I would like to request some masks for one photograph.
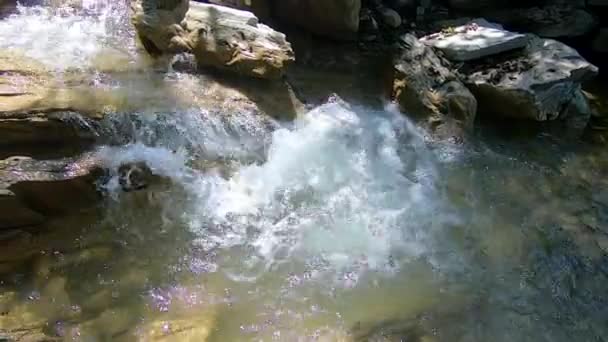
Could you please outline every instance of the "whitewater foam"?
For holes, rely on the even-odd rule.
[[[100,55],[111,53],[125,57],[133,55],[135,47],[134,34],[129,22],[128,3],[124,1],[94,0],[96,1],[83,1],[83,6],[79,8],[67,7],[49,7],[37,6],[29,7],[18,5],[18,12],[0,21],[0,49],[8,49],[19,52],[51,67],[58,70],[67,70],[73,68],[83,68],[92,67]]]

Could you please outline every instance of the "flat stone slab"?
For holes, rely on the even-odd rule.
[[[424,43],[442,51],[448,59],[455,61],[470,61],[520,48],[524,48],[529,40],[529,36],[505,30],[499,25],[490,23],[483,19],[476,19],[467,24],[453,28],[444,29],[443,31],[426,36],[420,39]]]

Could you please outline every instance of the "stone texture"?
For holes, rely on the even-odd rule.
[[[214,5],[192,3],[187,16],[186,27],[189,32],[189,43],[196,57],[199,64],[258,78],[276,79],[282,76],[287,66],[295,60],[292,48],[285,35],[261,23],[253,13]]]
[[[0,17],[7,15],[11,13],[16,10],[17,1],[15,0],[0,0]]]
[[[472,64],[462,70],[467,76],[467,84],[474,94],[479,102],[479,111],[485,115],[493,115],[540,121],[551,120],[558,118],[573,99],[580,88],[581,83],[596,76],[598,72],[598,68],[589,63],[572,48],[555,40],[543,39],[536,37],[530,41],[525,50],[515,55],[502,57],[496,60],[486,60],[477,64]]]
[[[76,212],[81,209],[89,207],[99,199],[95,184],[102,171],[87,157],[76,160],[69,158],[49,161],[37,160],[27,157],[12,157],[0,161],[0,198],[2,202],[8,205],[0,210],[0,229],[20,227],[42,223],[46,217],[56,216]]]
[[[468,132],[472,129],[477,109],[477,101],[471,93],[446,66],[446,62],[441,60],[430,47],[426,46],[413,36],[408,34],[400,38],[400,45],[394,61],[394,75],[392,85],[392,95],[399,105],[400,109],[415,120],[435,137],[441,139],[451,139],[458,142],[463,140]]]
[[[359,16],[361,9],[361,0],[336,0],[330,1],[308,0],[282,0],[280,1],[274,1],[273,13],[278,18],[288,24],[295,25],[322,36],[340,40],[352,40],[356,39],[359,26]]]
[[[390,8],[386,7],[381,7],[378,11],[378,16],[381,22],[385,24],[387,26],[394,29],[394,28],[398,28],[402,24],[402,20],[401,17],[398,12]]]
[[[158,55],[168,53],[192,52],[196,57],[199,65],[228,71],[257,78],[277,79],[282,76],[286,67],[295,59],[291,46],[284,35],[261,23],[253,13],[228,7],[187,1],[178,3],[176,7],[158,8],[152,0],[140,2],[136,1],[133,5],[133,22],[144,46],[151,55]]]
[[[133,17],[132,21],[137,31],[139,37],[147,51],[153,55],[159,55],[163,53],[176,53],[189,51],[189,47],[184,37],[186,33],[181,25],[189,8],[190,0],[137,0],[132,2]]]
[[[500,23],[509,29],[524,32],[530,32],[545,38],[566,38],[579,37],[588,33],[595,28],[597,23],[594,17],[588,12],[583,9],[579,9],[569,5],[553,6],[507,9],[496,11],[490,11],[485,14],[487,19]]]
[[[478,59],[516,49],[525,47],[529,39],[527,35],[506,31],[499,26],[493,25],[482,19],[471,21],[469,24],[446,30],[422,38],[421,41],[442,51],[447,58],[456,61],[466,61]]]
[[[93,121],[102,117],[104,112],[105,98],[86,85],[87,79],[78,79],[78,75],[65,76],[61,82],[42,65],[24,56],[6,51],[0,51],[0,137],[0,146],[40,143],[54,143],[82,141],[92,139],[94,135],[90,128]]]

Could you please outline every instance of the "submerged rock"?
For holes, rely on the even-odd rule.
[[[274,30],[268,26],[260,23],[258,19],[253,13],[220,6],[196,3],[192,3],[186,19],[186,28],[189,33],[188,41],[199,64],[258,78],[277,79],[282,76],[287,66],[295,60],[293,51],[284,34]]]
[[[540,121],[552,120],[559,117],[575,97],[580,88],[581,83],[596,76],[599,70],[578,54],[576,50],[558,41],[538,38],[533,38],[522,52],[514,55],[500,57],[495,60],[489,59],[466,66],[463,70],[467,76],[466,82],[475,95],[479,103],[479,110],[486,115],[492,115]]]
[[[28,57],[8,51],[0,51],[0,137],[0,146],[26,144],[80,142],[91,140],[94,136],[91,127],[94,121],[102,118],[108,105],[107,98],[89,86],[87,78],[84,74],[74,73],[58,78],[43,65]]]
[[[450,59],[456,61],[467,61],[481,58],[525,47],[529,39],[527,35],[507,31],[498,25],[491,24],[483,19],[477,19],[464,25],[449,29],[421,38],[421,41],[440,50]]]
[[[402,23],[402,19],[398,12],[395,10],[387,7],[381,6],[378,10],[378,15],[381,22],[391,28],[398,28]]]
[[[13,228],[32,225],[41,223],[48,217],[68,214],[89,207],[100,199],[96,189],[95,181],[101,174],[98,166],[86,160],[74,160],[70,158],[49,161],[37,160],[27,157],[12,157],[0,161],[0,200],[8,205],[0,207],[0,229]]]
[[[214,311],[210,309],[207,313],[196,312],[189,315],[183,315],[183,317],[172,317],[173,315],[162,316],[143,324],[137,329],[141,333],[136,333],[138,341],[165,341],[169,342],[192,341],[203,342],[207,341],[212,334],[215,324],[216,319]]]
[[[412,35],[404,35],[400,41],[400,46],[394,61],[394,77],[392,83],[392,96],[397,102],[401,110],[409,115],[430,131],[432,135],[441,139],[454,139],[460,142],[472,128],[477,109],[477,101],[471,93],[448,68],[445,61],[443,61],[435,54],[431,48],[422,43]]]
[[[334,0],[330,1],[308,0],[282,0],[278,1],[274,1],[273,13],[276,17],[289,24],[295,25],[322,36],[340,40],[356,40],[359,27],[359,17],[361,9],[361,0]]]
[[[145,162],[139,162],[126,164],[121,165],[118,170],[119,176],[119,183],[124,192],[128,192],[132,191],[141,190],[147,187],[152,183],[155,176],[150,168],[146,164]]]

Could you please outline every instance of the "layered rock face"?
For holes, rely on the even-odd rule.
[[[69,158],[57,160],[38,160],[28,157],[11,157],[0,161],[0,230],[8,228],[17,228],[39,224],[44,222],[46,218],[61,215],[78,212],[78,210],[92,206],[99,198],[94,182],[100,175],[101,171],[96,164],[85,159],[75,160]]]
[[[443,61],[429,48],[412,35],[406,35],[401,38],[397,53],[394,60],[393,97],[397,102],[401,110],[413,118],[429,131],[432,135],[440,139],[451,139],[457,141],[462,141],[468,131],[472,129],[477,109],[477,101],[471,93],[446,66],[447,62]]]
[[[483,62],[472,66],[467,72],[466,82],[478,99],[481,111],[487,114],[541,121],[558,119],[580,91],[581,83],[596,76],[599,70],[579,55],[575,50],[564,44],[554,40],[534,38],[521,53],[505,60],[491,63]]]
[[[287,65],[295,60],[295,56],[285,35],[259,22],[258,18],[250,12],[213,5],[192,3],[191,8],[187,15],[185,26],[188,33],[188,41],[199,64],[240,74],[260,78],[277,79],[282,76]]]
[[[280,78],[288,64],[294,61],[294,53],[285,35],[261,23],[253,13],[222,6],[184,1],[173,1],[169,7],[153,1],[135,2],[133,22],[146,49],[152,54],[192,52],[200,65],[228,71],[251,77],[274,79]]]

